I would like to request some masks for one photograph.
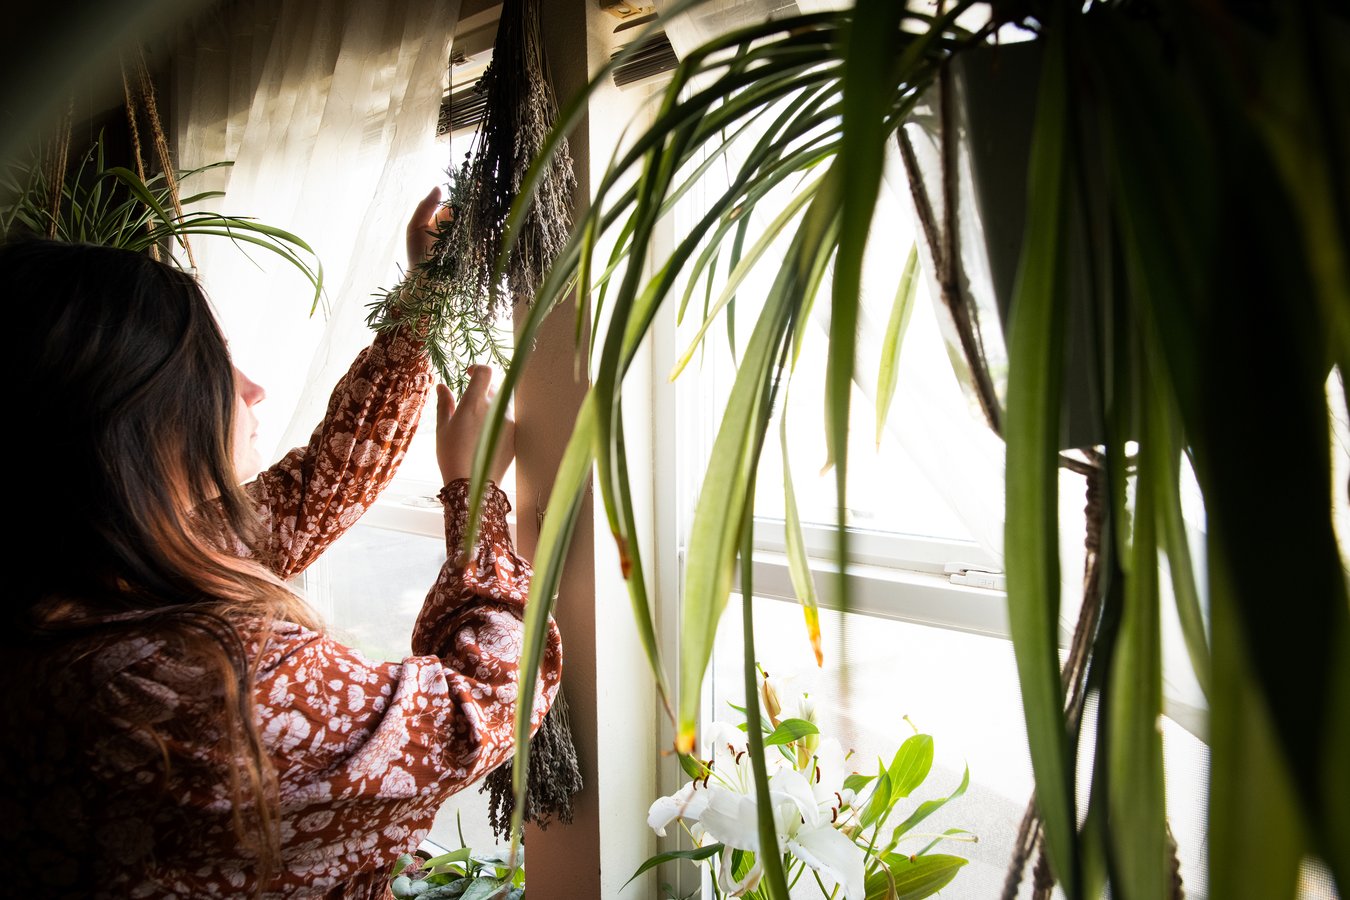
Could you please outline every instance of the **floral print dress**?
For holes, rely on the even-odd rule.
[[[260,735],[276,772],[281,816],[282,869],[260,885],[249,851],[241,848],[233,826],[232,782],[239,768],[217,748],[219,697],[202,702],[202,669],[158,639],[130,633],[91,652],[75,647],[49,654],[29,692],[11,692],[3,706],[10,735],[0,772],[0,835],[7,871],[31,896],[202,897],[386,897],[389,868],[398,855],[418,847],[444,800],[506,760],[511,752],[517,664],[531,567],[514,552],[507,528],[508,503],[498,488],[489,488],[477,547],[464,559],[459,550],[467,523],[467,482],[456,481],[443,488],[448,556],[414,625],[410,657],[398,663],[373,661],[326,635],[283,621],[245,647],[255,665],[254,700]],[[282,579],[299,573],[361,516],[392,477],[415,429],[431,381],[427,360],[407,334],[395,330],[377,336],[335,388],[324,420],[310,440],[245,487],[267,529],[261,556]],[[536,727],[555,696],[561,673],[561,644],[552,625],[532,711]],[[134,710],[134,721],[154,723],[158,740],[147,740],[142,729],[108,729],[106,723]]]

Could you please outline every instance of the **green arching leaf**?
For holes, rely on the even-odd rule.
[[[921,857],[927,854],[929,850],[936,846],[943,841],[951,838],[962,839],[962,836],[971,836],[967,840],[973,841],[978,839],[973,832],[966,829],[958,828],[950,828],[943,831],[941,835],[935,838],[927,844],[913,856]]]
[[[1065,721],[1058,652],[1060,570],[1058,548],[1058,452],[1066,279],[1062,247],[1065,225],[1064,170],[1071,163],[1066,159],[1068,86],[1066,67],[1067,39],[1061,22],[1050,22],[1041,77],[1028,178],[1028,215],[1024,243],[1009,315],[1009,369],[1005,425],[1007,481],[1005,543],[1010,628],[1016,656],[1038,802],[1051,866],[1070,900],[1081,897],[1075,835],[1076,809],[1073,761]]]
[[[1306,826],[1299,812],[1295,789],[1273,732],[1272,723],[1252,681],[1236,618],[1226,606],[1233,603],[1225,566],[1214,561],[1215,549],[1211,538],[1211,595],[1213,606],[1213,660],[1216,685],[1227,685],[1227,690],[1216,691],[1211,703],[1210,734],[1211,755],[1208,840],[1211,863],[1208,872],[1210,896],[1246,900],[1294,900],[1300,862],[1307,849]],[[1259,860],[1259,865],[1218,864],[1222,861]]]
[[[765,746],[775,746],[784,745],[810,735],[815,735],[820,733],[818,726],[811,722],[800,718],[790,718],[782,720],[771,733],[765,736],[763,741]]]
[[[888,770],[892,793],[897,798],[906,798],[923,783],[931,770],[934,752],[933,737],[925,734],[916,734],[907,739],[897,751]]]
[[[885,425],[894,396],[898,378],[899,358],[903,336],[912,313],[917,284],[918,258],[917,243],[911,246],[899,283],[883,339],[880,368],[878,374],[876,398],[876,443],[880,448]]]
[[[1262,63],[1260,95],[1251,105],[1253,123],[1265,141],[1290,199],[1295,206],[1308,267],[1315,275],[1313,283],[1335,359],[1350,359],[1350,251],[1350,189],[1344,172],[1350,126],[1344,77],[1344,13],[1337,20],[1332,4],[1302,3],[1288,6],[1282,27],[1274,30],[1271,52],[1258,57]]]
[[[729,270],[734,271],[741,261],[751,216],[743,213],[739,218],[732,244]],[[735,336],[734,332],[735,316],[735,294],[728,299],[727,306],[728,336],[732,356],[735,357]]]
[[[473,852],[469,847],[463,846],[458,849],[447,853],[432,857],[424,861],[422,865],[424,869],[429,871],[444,866],[448,866],[465,863],[473,857]]]
[[[159,198],[154,195],[143,181],[133,172],[123,167],[111,167],[106,169],[106,173],[121,182],[142,203],[162,222],[170,222],[176,217],[162,205]]]
[[[967,765],[964,770],[963,777],[957,788],[944,798],[933,799],[922,802],[909,817],[896,827],[892,841],[897,840],[919,823],[950,801],[963,795],[969,786],[969,769]]]
[[[486,878],[478,878],[471,883],[459,900],[505,900],[510,887],[510,883]]]
[[[665,863],[677,860],[686,860],[696,862],[708,859],[724,850],[724,845],[720,843],[712,843],[693,849],[672,851],[654,855],[644,862],[621,888],[625,887],[640,875],[649,870]]]
[[[604,80],[612,69],[626,60],[647,37],[659,30],[659,23],[652,22],[634,37],[625,50],[617,54],[592,79],[585,89],[577,94],[561,107],[553,130],[523,178],[516,201],[506,223],[504,248],[512,246],[533,200],[533,191],[565,136],[580,122],[591,94]],[[729,33],[697,49],[682,60],[667,90],[669,96],[676,96],[692,74],[699,71],[706,60],[717,57],[725,48],[735,47],[777,33],[829,25],[832,14],[814,14],[758,23]],[[679,0],[663,13],[668,17],[677,15],[701,0]],[[628,159],[639,158],[646,150],[639,139]],[[629,163],[627,159],[617,166],[619,171],[626,169]],[[652,128],[646,135],[657,133]]]
[[[726,408],[694,515],[686,566],[679,687],[678,751],[688,752],[692,749],[700,686],[711,653],[718,620],[729,595],[740,517],[748,501],[749,455],[755,411],[783,324],[774,307],[782,304],[786,291],[776,291],[770,298],[752,336]]]
[[[733,269],[723,289],[688,348],[678,359],[669,377],[671,381],[675,380],[694,355],[705,334],[720,312],[735,295],[741,283],[772,243],[783,233],[787,226],[816,196],[825,176],[821,176],[796,195],[765,230],[748,252]]]
[[[1158,722],[1162,712],[1162,668],[1160,627],[1154,479],[1168,477],[1166,469],[1156,469],[1156,462],[1166,454],[1145,419],[1140,437],[1141,446],[1154,448],[1141,451],[1132,547],[1134,562],[1127,582],[1119,645],[1112,662],[1111,679],[1101,715],[1109,717],[1109,758],[1097,764],[1109,764],[1110,838],[1114,868],[1113,890],[1126,900],[1165,896],[1170,888],[1161,731]]]
[[[801,131],[804,124],[793,121],[796,116],[810,116],[826,95],[820,88],[814,91],[804,89],[802,96],[788,104],[765,134],[746,155],[742,168],[722,197],[712,202],[712,210],[724,209],[743,190],[747,195],[742,203],[752,203],[756,192],[754,188],[762,179],[761,173],[774,171],[774,164],[783,154],[783,143],[774,139],[783,129],[784,123],[790,122],[796,126],[792,131]],[[739,262],[750,218],[744,206],[735,206],[729,213],[717,217],[720,222],[690,273],[687,286],[678,308],[676,322],[681,323],[701,272],[719,257],[723,236],[734,224],[735,233],[731,250],[730,269],[734,270]],[[728,140],[718,143],[681,186],[667,196],[662,210],[667,211],[708,169],[713,161],[721,157],[754,122],[757,117],[753,117],[742,125]],[[794,148],[790,158],[801,159],[807,148]],[[703,318],[709,315],[709,300],[704,301]],[[696,225],[694,232],[702,232],[702,228]],[[783,171],[791,171],[797,166],[790,166]],[[773,179],[768,183],[776,184],[779,179]],[[711,277],[707,283],[711,290]]]
[[[1150,446],[1142,448],[1142,452],[1150,454],[1156,492],[1154,502],[1161,545],[1167,557],[1174,597],[1183,637],[1197,682],[1207,697],[1211,689],[1211,664],[1208,641],[1182,512],[1179,485],[1181,470],[1182,441],[1179,434],[1180,425],[1172,401],[1156,378],[1152,378],[1152,396],[1143,413],[1149,418]]]
[[[1098,789],[1095,784],[1089,798],[1089,803],[1080,837],[1084,891],[1086,897],[1102,897],[1108,881],[1108,862],[1106,814],[1106,804],[1100,800]],[[1100,783],[1106,783],[1104,777]],[[1101,772],[1106,771],[1103,765]],[[1104,736],[1099,733],[1099,739]]]
[[[758,427],[753,437],[748,461],[750,470],[747,500],[741,512],[739,542],[742,612],[743,658],[743,686],[746,699],[746,723],[760,721],[757,656],[754,643],[753,600],[754,503],[755,473],[764,442],[767,423],[785,365],[786,347],[780,336],[780,346],[772,380],[762,384],[756,416]],[[778,836],[774,807],[767,801],[770,796],[765,749],[768,742],[759,728],[747,728],[747,745],[755,791],[759,857],[764,873],[762,878],[770,900],[790,900],[783,859],[778,852]],[[789,720],[798,730],[811,725],[800,720]]]
[[[761,402],[794,310],[801,304],[806,274],[801,266],[809,268],[836,213],[827,191],[820,191],[815,198],[793,240],[793,249],[768,296],[750,339],[727,404],[695,511],[687,557],[679,685],[679,713],[677,725],[677,749],[684,753],[692,749],[702,677],[711,656],[717,623],[730,591],[737,527],[749,501],[748,492],[753,476],[751,445],[762,440],[769,410]]]
[[[860,825],[863,830],[880,821],[890,810],[894,803],[892,786],[886,766],[879,761],[879,769],[874,790],[860,818]]]
[[[887,132],[883,116],[890,104],[893,83],[877,79],[877,73],[886,71],[896,55],[903,5],[886,0],[858,0],[845,37],[842,116],[843,142],[830,173],[838,172],[841,205],[840,226],[834,270],[825,389],[826,434],[828,453],[835,465],[837,521],[836,535],[837,591],[842,608],[848,608],[847,447],[861,289],[862,262],[882,180]]]
[[[876,777],[875,775],[865,775],[858,773],[853,773],[846,777],[843,783],[844,790],[851,790],[856,793],[860,791]]]
[[[896,854],[889,854],[882,860],[894,880],[897,900],[920,900],[935,894],[952,881],[968,860],[959,857],[943,855],[935,855],[908,857]]]
[[[636,626],[662,701],[669,716],[674,717],[670,689],[655,630],[655,619],[645,586],[645,577],[637,543],[630,537],[625,548],[628,555],[625,577]],[[622,414],[620,410],[616,432],[616,463],[620,476],[618,484],[622,534],[632,536],[638,532],[628,476],[625,441],[623,437]]]
[[[787,427],[786,401],[787,391],[785,387],[779,432],[784,484],[785,518],[785,543],[790,577],[797,597],[803,608],[808,637],[818,666],[823,665],[823,653],[820,628],[818,599],[809,563],[789,465]]]

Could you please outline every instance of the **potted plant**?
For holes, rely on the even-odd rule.
[[[26,235],[102,245],[165,256],[176,263],[192,237],[226,237],[242,248],[251,245],[275,254],[295,266],[314,287],[312,309],[318,308],[323,288],[322,264],[307,243],[294,234],[247,217],[228,216],[202,209],[184,211],[184,207],[224,196],[218,190],[178,196],[178,185],[208,170],[233,164],[226,160],[188,171],[161,172],[145,177],[125,166],[109,164],[105,138],[101,132],[69,174],[56,184],[41,163],[42,154],[35,153],[28,162],[12,161],[0,174],[0,241]]]

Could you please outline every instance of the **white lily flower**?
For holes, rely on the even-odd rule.
[[[758,855],[759,847],[758,824],[754,795],[738,793],[724,787],[713,785],[706,790],[708,800],[699,820],[707,835],[731,848],[754,852]]]
[[[783,818],[778,823],[780,835],[792,831],[802,822],[814,826],[821,821],[820,809],[821,805],[814,793],[810,784],[802,773],[789,769],[777,773],[769,780],[770,795],[773,799],[776,815]],[[828,823],[828,811],[824,817]]]
[[[839,809],[854,798],[842,787],[848,771],[844,750],[835,739],[822,739],[815,743],[814,751],[797,769],[776,752],[767,753],[770,773],[769,797],[778,845],[771,852],[789,852],[819,874],[824,883],[843,887],[844,900],[864,900],[865,852],[835,826],[840,821]],[[708,729],[712,768],[707,778],[687,784],[671,796],[659,798],[649,809],[648,823],[660,836],[676,818],[684,821],[700,846],[709,840],[724,844],[717,877],[722,890],[735,897],[753,890],[761,880],[763,869],[753,777],[745,732],[720,721]],[[755,853],[755,865],[738,880],[731,867],[734,849]],[[815,717],[814,705],[800,701],[793,711],[800,718]]]
[[[865,852],[847,837],[827,823],[815,826],[802,826],[787,840],[787,850],[820,875],[827,888],[842,884],[846,900],[865,900]]]

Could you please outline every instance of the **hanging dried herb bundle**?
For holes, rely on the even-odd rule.
[[[507,0],[503,8],[492,60],[478,87],[485,95],[486,110],[464,165],[451,175],[449,206],[456,210],[453,224],[440,226],[432,254],[393,289],[379,293],[370,307],[368,325],[381,330],[408,323],[425,337],[428,353],[441,378],[458,392],[464,388],[468,366],[485,361],[505,365],[509,330],[497,328],[498,317],[522,300],[529,302],[569,235],[575,178],[566,140],[561,142],[548,168],[533,191],[534,200],[508,258],[502,281],[493,278],[501,255],[506,219],[528,168],[540,152],[557,116],[557,106],[543,53],[539,0]]]
[[[487,294],[469,287],[459,275],[465,244],[465,232],[460,223],[465,205],[465,176],[462,169],[458,176],[451,173],[445,206],[455,211],[453,220],[440,222],[433,247],[427,259],[418,265],[394,288],[380,292],[369,306],[368,326],[383,331],[404,324],[423,337],[430,358],[440,378],[459,395],[467,386],[466,372],[471,365],[487,362],[503,365],[507,362],[509,331],[498,327],[495,314],[484,300]]]
[[[570,720],[565,696],[560,689],[553,705],[532,738],[524,820],[544,829],[555,818],[569,825],[573,820],[571,797],[581,789],[582,781],[570,726]],[[489,823],[500,840],[509,837],[511,820],[514,808],[513,765],[509,762],[494,769],[484,780],[479,792],[489,794]]]
[[[430,357],[445,382],[461,392],[468,365],[485,359],[505,364],[495,321],[520,301],[531,302],[545,274],[568,239],[576,177],[565,139],[532,192],[533,202],[507,258],[502,281],[496,277],[508,215],[531,163],[538,157],[557,118],[557,106],[544,58],[539,0],[505,0],[491,62],[477,88],[485,94],[485,112],[465,165],[452,180],[449,204],[455,211],[453,222],[440,225],[430,258],[415,268],[395,289],[384,293],[373,303],[368,321],[373,328],[388,328],[405,322],[425,337]],[[581,790],[582,780],[562,692],[532,739],[524,820],[543,826],[553,819],[572,822],[571,797]],[[491,823],[500,836],[508,834],[514,805],[510,762],[490,774],[482,787],[490,795]]]
[[[545,273],[568,240],[576,176],[566,142],[562,142],[532,192],[533,201],[506,260],[503,284],[495,278],[502,249],[506,222],[525,175],[541,151],[557,117],[557,105],[548,74],[542,39],[540,0],[505,0],[490,64],[479,86],[485,94],[485,111],[463,179],[466,193],[455,246],[459,249],[456,291],[484,299],[479,314],[488,319],[522,301],[531,303]],[[572,820],[571,797],[582,789],[582,781],[562,692],[532,739],[524,820],[543,826],[556,817],[566,823]],[[514,802],[510,762],[491,774],[483,786],[490,796],[493,828],[503,837],[508,833]]]
[[[475,138],[468,165],[458,278],[464,294],[478,294],[495,313],[521,301],[531,302],[544,274],[564,245],[570,230],[575,177],[567,143],[563,141],[533,193],[533,203],[507,260],[504,285],[492,278],[502,250],[505,222],[527,170],[539,154],[557,117],[557,104],[548,75],[542,40],[539,0],[505,0],[492,59],[479,85],[486,95],[485,115]]]

